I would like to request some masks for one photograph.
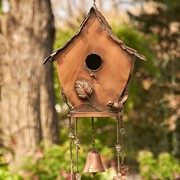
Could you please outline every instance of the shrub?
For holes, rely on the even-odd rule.
[[[22,177],[19,175],[12,172],[8,169],[8,164],[4,161],[2,157],[0,155],[0,180],[22,180]]]
[[[57,145],[52,146],[49,150],[45,150],[43,151],[39,150],[32,156],[27,158],[22,168],[24,178],[26,179],[30,179],[47,180],[59,179],[63,180],[68,179],[68,176],[70,176],[70,160],[69,147],[69,143],[67,142],[64,144],[59,146]],[[81,148],[79,152],[79,171],[82,172],[85,164],[87,153],[90,148],[88,146],[82,145],[81,144]],[[110,160],[113,156],[112,150],[109,148],[97,148],[103,150],[100,150],[100,151],[103,158],[106,161]],[[103,172],[103,175],[99,174],[96,177],[97,180],[105,180],[112,174],[111,170],[109,170],[104,174]],[[82,179],[86,180],[91,179],[95,179],[90,175],[86,175],[82,173]],[[96,145],[100,147],[100,145],[97,141]],[[73,148],[73,155],[75,155],[75,152]],[[76,170],[76,167],[73,168]],[[75,162],[75,158],[74,161]],[[75,167],[75,163],[74,164]]]
[[[140,165],[140,172],[142,177],[146,180],[170,180],[179,179],[180,177],[180,165],[178,161],[174,157],[167,153],[161,153],[157,158],[157,159],[154,158],[152,153],[149,151],[143,151],[141,152],[140,152],[138,157],[138,161]]]

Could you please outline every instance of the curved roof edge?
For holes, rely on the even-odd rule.
[[[104,29],[112,39],[115,42],[124,50],[128,53],[128,54],[133,55],[139,59],[146,61],[147,61],[146,57],[143,55],[137,52],[136,50],[125,45],[125,43],[116,36],[113,33],[111,28],[109,24],[105,18],[102,14],[97,8],[95,5],[93,5],[90,10],[88,14],[84,20],[81,24],[77,32],[72,38],[68,40],[66,44],[62,47],[53,51],[49,56],[45,58],[43,64],[45,64],[47,62],[56,60],[56,55],[72,42],[72,40],[76,38],[78,36],[82,29],[85,25],[89,18],[91,14],[91,12],[94,12],[96,16],[100,22]]]

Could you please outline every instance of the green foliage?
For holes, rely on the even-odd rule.
[[[0,180],[22,180],[22,177],[18,174],[16,174],[12,172],[8,169],[8,165],[3,159],[1,155],[0,158]]]
[[[7,167],[2,167],[4,168],[0,167],[0,180],[22,180],[22,177],[20,175],[12,173],[10,170],[9,171]]]
[[[24,172],[24,178],[34,179],[36,177],[43,180],[61,179],[65,179],[65,177],[70,175],[70,160],[69,147],[69,143],[67,142],[63,145],[59,146],[55,145],[53,146],[48,150],[44,150],[44,152],[39,150],[37,152],[34,156],[30,157],[26,160],[24,166],[21,168]],[[90,148],[90,146],[85,146],[81,145],[80,147],[79,156],[79,168],[80,172],[82,172],[85,164],[87,153]],[[101,147],[104,151],[100,151],[103,158],[107,161],[111,159],[113,155],[112,150],[108,148],[102,148],[102,145],[100,145],[98,141],[97,143],[97,147]],[[90,176],[87,176],[83,175],[82,179],[94,179]],[[105,180],[105,178],[103,179],[101,175],[97,175],[97,180]],[[109,172],[106,173],[107,177],[110,172],[108,171]],[[75,149],[74,147],[73,153],[75,153]],[[75,163],[76,161],[77,160],[73,159]]]
[[[75,28],[71,29],[73,28],[69,29],[71,28],[65,30],[57,29],[56,32],[56,37],[54,45],[54,49],[58,49],[64,46],[66,42],[74,36],[76,32],[76,29]]]
[[[141,68],[143,68],[145,72],[146,71],[151,75],[156,76],[158,72],[158,70],[153,61],[153,58],[155,58],[154,52],[152,49],[152,47],[156,40],[156,38],[152,36],[146,36],[133,28],[128,26],[123,25],[120,27],[115,27],[113,28],[115,33],[121,40],[125,42],[126,45],[131,47],[135,49],[140,53],[146,56],[146,57],[148,61],[143,63],[143,62],[137,59],[136,58],[136,63],[135,67],[136,67],[135,71],[138,71],[140,67]]]
[[[179,142],[180,134],[179,127],[180,127],[178,110],[180,105],[178,97],[180,92],[179,87],[180,79],[179,74],[180,64],[178,63],[179,57],[179,49],[178,47],[180,23],[180,5],[179,1],[157,0],[151,0],[153,6],[154,11],[150,13],[143,9],[139,15],[134,15],[130,13],[130,17],[132,17],[132,22],[136,28],[149,35],[154,35],[158,41],[154,45],[153,49],[155,50],[158,58],[158,61],[155,62],[157,67],[158,67],[159,73],[158,77],[153,78],[154,83],[153,88],[147,92],[143,93],[142,97],[145,97],[145,93],[149,95],[150,98],[146,98],[149,102],[148,112],[151,112],[151,114],[146,114],[147,117],[151,117],[151,121],[154,125],[157,121],[156,128],[160,127],[160,124],[163,129],[164,136],[163,141],[166,142],[166,151],[172,152],[176,157],[180,158],[180,143],[175,142]],[[145,98],[141,100],[145,103]],[[172,124],[172,119],[175,121]],[[149,0],[144,0],[145,2]],[[159,100],[159,103],[156,101]],[[153,104],[152,102],[156,102]]]
[[[156,33],[160,43],[161,42],[162,44],[163,41],[167,43],[166,45],[162,45],[161,48],[166,51],[172,47],[168,47],[170,46],[168,45],[178,41],[177,40],[177,39],[179,36],[178,30],[173,32],[171,30],[171,23],[175,23],[174,22],[178,23],[180,20],[180,4],[178,1],[158,0],[150,0],[155,2],[158,4],[154,7],[152,7],[156,10],[152,13],[148,13],[145,11],[141,12],[141,14],[137,16],[130,14],[133,20],[134,23],[134,20],[137,24],[137,28],[142,30],[147,33]],[[164,32],[163,31],[167,33],[161,33],[159,32]],[[154,31],[155,27],[157,31]],[[177,46],[176,42],[175,45]]]
[[[161,153],[156,160],[155,158],[154,158],[152,153],[149,151],[143,151],[139,153],[138,160],[140,164],[140,172],[142,177],[146,180],[164,180],[164,179],[168,180],[172,180],[178,177],[180,177],[180,163],[173,157],[170,154],[166,153]]]
[[[22,180],[22,178],[19,174],[11,172],[9,169],[7,161],[4,155],[6,154],[6,156],[10,156],[9,152],[10,153],[9,149],[3,147],[1,143],[0,146],[0,180]],[[2,135],[1,132],[2,133],[0,130],[0,136]]]

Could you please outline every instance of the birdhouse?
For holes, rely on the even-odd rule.
[[[135,50],[127,46],[118,38],[114,35],[110,26],[103,15],[98,10],[95,5],[94,5],[82,23],[77,33],[66,43],[64,47],[54,51],[50,56],[46,58],[44,63],[55,60],[57,61],[57,69],[62,89],[63,96],[72,104],[72,108],[70,113],[72,117],[107,117],[116,116],[116,112],[121,109],[123,104],[126,100],[128,84],[131,74],[135,56],[139,59],[146,60],[146,58]]]
[[[102,14],[98,10],[94,4],[87,16],[82,23],[77,33],[61,48],[56,50],[49,56],[45,59],[44,63],[56,60],[58,74],[61,85],[61,92],[62,98],[69,108],[69,128],[71,168],[71,179],[76,180],[80,180],[81,175],[78,169],[78,152],[80,143],[78,137],[78,128],[77,117],[92,117],[92,149],[88,154],[84,172],[94,174],[105,171],[101,159],[100,155],[95,148],[95,142],[94,117],[117,117],[117,143],[115,147],[116,148],[118,160],[117,175],[112,179],[125,179],[128,172],[128,168],[124,163],[123,135],[125,130],[122,124],[122,113],[123,106],[128,97],[128,87],[133,67],[134,61],[136,59],[146,60],[145,56],[141,55],[135,50],[125,45],[126,44],[114,35],[110,26]],[[76,163],[77,169],[75,175],[73,167],[72,149],[73,141],[76,146]],[[74,132],[72,126],[72,120],[74,120]]]

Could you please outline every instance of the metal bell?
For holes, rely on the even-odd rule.
[[[83,171],[84,172],[88,173],[92,173],[94,176],[96,173],[105,172],[104,166],[103,166],[100,154],[99,153],[97,150],[92,150],[88,153],[86,162],[85,167]]]

